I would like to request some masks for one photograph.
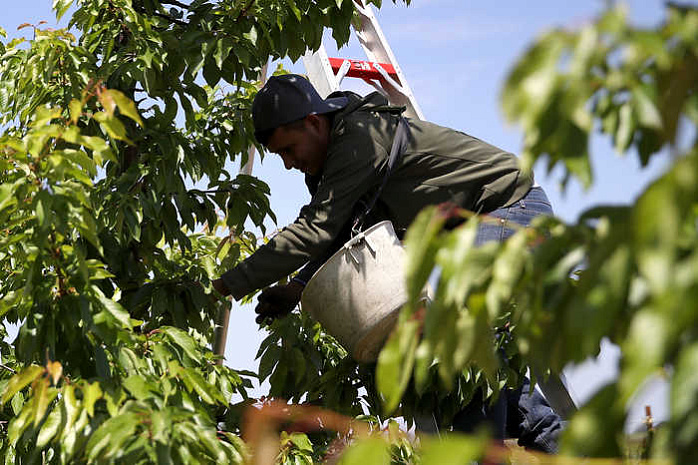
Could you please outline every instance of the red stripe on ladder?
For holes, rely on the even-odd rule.
[[[351,64],[348,72],[346,76],[351,77],[355,77],[363,79],[381,79],[381,75],[375,67],[375,63],[369,61],[348,59]],[[399,79],[393,65],[385,63],[380,63],[380,66],[394,79],[399,82]],[[342,58],[329,58],[330,64],[335,74],[336,74],[346,59]]]

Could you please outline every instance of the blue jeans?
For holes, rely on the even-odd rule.
[[[529,394],[530,381],[527,378],[519,389],[503,391],[495,405],[489,405],[482,401],[482,396],[477,393],[468,405],[454,417],[453,430],[470,433],[484,424],[489,426],[498,440],[507,437],[518,438],[519,445],[531,449],[555,454],[557,450],[559,436],[564,426],[564,422],[552,409],[544,397],[536,390]],[[491,241],[503,241],[516,232],[509,225],[513,223],[523,226],[528,226],[533,218],[540,215],[553,215],[552,207],[543,189],[534,186],[524,198],[506,208],[495,210],[487,215],[500,219],[497,223],[487,222],[480,225],[476,239],[476,246]]]
[[[522,226],[528,226],[534,217],[541,215],[552,215],[553,211],[550,203],[544,191],[541,187],[533,187],[524,198],[516,202],[509,207],[499,209],[485,215],[491,217],[498,218],[499,222],[496,224],[490,221],[480,225],[476,239],[476,245],[481,245],[486,242],[493,241],[504,241],[517,231],[508,226],[512,223]]]

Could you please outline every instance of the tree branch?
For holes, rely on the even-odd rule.
[[[250,0],[250,2],[241,10],[239,14],[235,20],[235,22],[238,22],[242,17],[247,15],[247,13],[252,6],[254,5],[255,1],[256,0]]]
[[[157,12],[155,12],[151,13],[155,16],[165,19],[173,23],[181,26],[185,26],[185,27],[189,25],[187,22],[177,19],[165,14]]]
[[[12,374],[16,374],[16,371],[13,369],[1,363],[0,364],[0,368],[4,369],[12,373]]]
[[[185,9],[190,10],[190,6],[180,2],[176,0],[161,0],[161,3],[164,4],[174,5],[181,8]]]

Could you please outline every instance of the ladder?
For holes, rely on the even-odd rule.
[[[325,47],[321,44],[320,48],[315,52],[308,52],[303,57],[303,62],[311,82],[322,97],[326,98],[329,94],[340,89],[340,85],[345,77],[354,77],[362,79],[381,93],[386,96],[391,104],[406,107],[405,116],[416,119],[424,119],[422,112],[392,51],[372,10],[368,5],[364,6],[362,0],[354,0],[354,6],[360,17],[360,27],[353,29],[369,61],[328,57]]]

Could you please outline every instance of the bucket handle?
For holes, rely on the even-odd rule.
[[[344,248],[349,254],[357,266],[360,262],[359,258],[354,254],[353,249],[361,243],[365,243],[370,252],[374,255],[376,251],[374,245],[370,242],[368,238],[364,233],[365,232],[360,232],[355,236],[344,244]]]

